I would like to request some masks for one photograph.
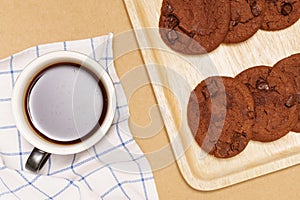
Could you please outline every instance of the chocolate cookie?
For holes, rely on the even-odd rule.
[[[226,43],[236,43],[245,41],[257,32],[261,26],[263,22],[263,13],[265,4],[265,0],[230,0],[231,8],[231,16],[228,34],[227,35],[224,41]]]
[[[254,102],[250,92],[246,86],[232,78],[226,77],[210,77],[200,83],[192,92],[189,100],[187,113],[188,123],[196,141],[204,151],[218,158],[227,158],[232,157],[242,152],[247,145],[249,140],[251,139],[253,123],[254,123]]]
[[[300,102],[300,54],[295,54],[282,60],[275,64],[274,67],[275,68],[279,69],[282,72],[291,80],[292,80],[296,90],[296,94],[298,99],[298,105]],[[296,125],[291,131],[300,132],[300,110],[298,113],[298,121]]]
[[[161,38],[169,47],[178,52],[186,54],[200,54],[210,52],[219,46],[223,41],[227,34],[230,20],[230,4],[229,0],[183,0],[185,1],[177,0],[163,0],[159,24]]]
[[[251,92],[254,99],[255,106],[256,120],[253,129],[252,140],[267,142],[276,140],[287,134],[296,124],[298,120],[298,105],[293,82],[281,72],[278,69],[265,66],[258,66],[245,70],[235,77],[247,86]]]
[[[286,28],[291,25],[295,23],[300,17],[300,0],[266,0],[266,6],[264,14],[264,21],[262,25],[261,29],[269,31],[280,30]]]

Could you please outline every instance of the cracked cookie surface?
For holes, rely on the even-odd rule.
[[[252,136],[252,129],[254,122],[254,102],[250,92],[246,86],[232,78],[228,77],[219,77],[210,77],[202,81],[191,93],[188,105],[188,110],[187,114],[189,127],[194,136],[195,140],[204,151],[218,158],[227,158],[235,156],[244,150]]]
[[[265,10],[264,15],[264,21],[262,25],[261,29],[270,31],[279,30],[286,28],[295,23],[300,17],[300,0],[266,0]]]
[[[227,35],[224,41],[226,43],[235,43],[242,42],[248,39],[252,36],[258,31],[261,26],[263,22],[263,15],[265,3],[265,0],[230,0],[231,8],[231,14],[230,19],[229,30]]]
[[[269,142],[277,140],[287,134],[296,124],[298,120],[298,106],[295,89],[293,83],[290,79],[277,69],[266,66],[258,66],[247,69],[236,76],[236,79],[245,84],[249,89],[254,99],[255,111],[256,116],[252,134],[252,140],[264,142]]]
[[[221,44],[227,35],[230,18],[230,1],[228,0],[163,0],[159,22],[160,34],[162,39],[169,47],[178,52],[186,54],[201,54],[213,51],[215,49]]]
[[[291,80],[292,80],[296,90],[296,95],[298,99],[298,104],[300,104],[300,55],[299,53],[290,56],[281,60],[274,65],[275,66],[273,67],[278,69],[282,72]],[[298,116],[298,121],[296,125],[291,131],[300,132],[300,111],[299,109]]]

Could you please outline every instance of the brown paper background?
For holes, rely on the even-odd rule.
[[[82,39],[106,34],[112,32],[116,35],[132,30],[131,24],[122,0],[23,0],[0,0],[0,58],[4,58],[14,53],[35,45],[59,41]],[[296,166],[223,189],[211,192],[203,192],[194,190],[187,185],[181,176],[176,163],[172,162],[171,164],[153,172],[160,199],[166,200],[197,199],[288,199],[300,199],[300,166]],[[129,104],[132,121],[141,126],[145,126],[151,124],[151,120],[149,113],[151,107],[157,103],[150,85],[147,85],[137,90],[129,100]],[[117,59],[115,63],[118,75],[122,78],[125,73],[139,66],[143,65],[142,57],[138,51],[134,51],[123,56]],[[144,152],[148,153],[158,150],[168,144],[168,139],[164,128],[155,135],[155,136],[143,139],[139,137],[136,140]],[[148,77],[146,71],[143,70],[144,77]],[[120,45],[119,41],[113,45],[116,46]],[[158,110],[154,114],[159,115]]]

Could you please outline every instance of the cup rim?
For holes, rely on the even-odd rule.
[[[86,55],[75,51],[55,51],[43,55],[35,59],[25,67],[17,79],[12,94],[12,110],[16,125],[17,128],[22,136],[35,147],[46,152],[55,154],[64,155],[78,153],[88,149],[100,141],[109,130],[114,118],[116,109],[116,97],[114,85],[110,77],[106,71],[98,62]],[[26,115],[26,111],[24,105],[27,90],[31,81],[41,71],[54,64],[61,63],[64,62],[69,62],[82,65],[96,75],[103,84],[107,94],[107,112],[104,121],[94,133],[80,142],[72,144],[60,144],[51,142],[43,138],[36,133],[27,120]]]

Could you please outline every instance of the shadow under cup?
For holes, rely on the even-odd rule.
[[[21,74],[16,83],[13,95],[13,111],[17,127],[22,135],[35,147],[31,153],[26,163],[26,168],[31,171],[37,172],[41,169],[48,159],[51,153],[66,155],[80,152],[89,148],[100,140],[108,130],[112,122],[115,106],[115,98],[113,85],[108,75],[102,67],[96,62],[84,55],[73,52],[57,52],[47,55],[49,63],[35,61],[27,66]],[[55,59],[51,61],[51,57],[55,57],[55,55],[63,59]],[[43,60],[47,61],[47,58],[39,58],[36,60]],[[19,109],[22,104],[22,111]],[[77,56],[77,59],[71,59]],[[19,94],[21,90],[23,94]],[[81,57],[78,61],[78,56]]]

